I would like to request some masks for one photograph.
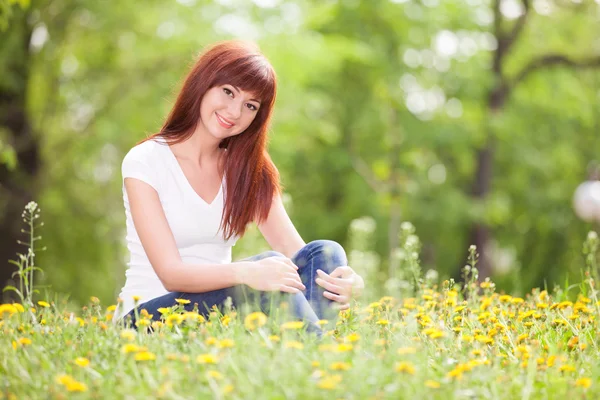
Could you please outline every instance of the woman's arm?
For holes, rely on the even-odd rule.
[[[282,200],[280,196],[275,196],[272,203],[267,219],[262,223],[257,225],[260,231],[273,250],[283,254],[287,257],[290,258],[304,246],[306,245],[290,219],[284,207]]]
[[[242,284],[241,274],[252,262],[239,262],[224,264],[212,264],[192,265],[183,263],[177,249],[175,239],[169,226],[157,192],[152,186],[138,179],[125,177],[124,182],[130,205],[133,222],[146,254],[154,270],[167,291],[201,293]]]

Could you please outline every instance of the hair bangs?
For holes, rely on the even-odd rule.
[[[217,74],[215,85],[230,84],[250,93],[263,104],[271,104],[275,96],[276,86],[276,79],[274,71],[268,62],[260,55],[250,55],[234,62],[227,66]]]

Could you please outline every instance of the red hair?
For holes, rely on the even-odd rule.
[[[239,41],[226,41],[215,44],[201,53],[186,77],[173,107],[160,131],[143,141],[159,136],[163,137],[171,144],[180,143],[191,137],[200,119],[200,104],[206,92],[216,86],[231,84],[251,93],[260,101],[261,105],[253,121],[245,131],[237,135],[222,140],[218,147],[227,149],[224,166],[226,185],[225,199],[221,225],[226,241],[234,235],[242,237],[248,223],[253,221],[262,222],[267,218],[274,196],[281,193],[279,174],[267,151],[267,135],[276,95],[276,76],[272,66],[255,45],[247,42]]]

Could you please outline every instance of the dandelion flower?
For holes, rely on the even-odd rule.
[[[87,367],[90,363],[89,359],[82,357],[77,357],[74,361],[75,364],[81,367]]]
[[[223,379],[223,375],[218,371],[216,370],[209,370],[205,373],[207,377],[219,380]]]
[[[360,339],[360,335],[358,333],[354,332],[347,336],[346,336],[345,340],[351,343],[354,342],[358,341]]]
[[[132,341],[134,340],[137,334],[135,330],[131,329],[125,329],[120,333],[120,337],[127,340]]]
[[[264,313],[260,312],[253,312],[245,317],[244,324],[245,328],[251,331],[266,324],[267,320],[267,316]]]
[[[300,329],[304,326],[304,322],[302,321],[290,321],[281,325],[281,330],[296,330]]]
[[[20,338],[19,340],[18,338],[18,343],[24,346],[26,345],[30,345],[32,343],[31,339],[27,338]]]
[[[397,349],[397,352],[399,355],[414,354],[417,352],[417,349],[413,347],[403,347]]]
[[[395,369],[396,372],[406,373],[414,376],[415,370],[414,366],[410,363],[406,362],[400,362],[396,364]]]
[[[432,380],[426,380],[424,384],[425,384],[426,387],[436,389],[440,387],[441,386],[439,382]]]
[[[571,365],[567,364],[560,366],[559,369],[560,372],[575,372],[576,370],[576,368]]]
[[[234,340],[228,338],[224,338],[219,341],[217,345],[220,348],[231,348],[235,346],[235,344]]]
[[[575,386],[582,387],[586,389],[590,387],[592,384],[592,380],[589,378],[587,378],[583,377],[585,378],[580,378],[575,381]]]
[[[353,345],[349,343],[340,343],[336,348],[336,352],[347,352],[352,350],[353,349]]]
[[[330,365],[330,369],[335,370],[341,370],[345,371],[350,369],[351,368],[351,364],[344,362],[335,362],[331,364]]]
[[[48,302],[44,301],[38,301],[37,304],[42,307],[46,308],[50,307],[50,304]]]
[[[296,341],[287,341],[289,342],[285,342],[284,347],[286,348],[303,349],[304,345],[300,342]]]
[[[184,304],[189,304],[191,301],[187,299],[183,299],[179,298],[174,300],[179,304],[186,305]]]
[[[196,361],[197,363],[204,364],[217,364],[218,362],[218,357],[212,354],[202,354],[197,356]]]
[[[127,354],[136,352],[139,350],[139,346],[138,346],[134,344],[130,343],[128,344],[124,344],[126,345],[122,346],[121,351],[122,353]]]
[[[218,342],[218,340],[214,337],[210,336],[205,339],[205,344],[209,346],[212,345],[216,345]]]
[[[151,361],[156,359],[156,355],[148,351],[141,351],[137,353],[136,352],[134,359],[137,361]]]

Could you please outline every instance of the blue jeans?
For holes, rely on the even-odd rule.
[[[295,317],[308,322],[308,331],[316,332],[320,337],[321,331],[316,322],[320,319],[331,319],[337,315],[337,310],[331,306],[336,302],[323,297],[324,289],[315,282],[317,275],[316,270],[320,269],[329,274],[337,267],[347,265],[347,259],[344,249],[338,243],[328,240],[317,240],[309,243],[299,250],[291,259],[298,268],[299,276],[307,289],[299,293],[291,293],[275,291],[261,291],[253,289],[245,285],[239,285],[207,292],[197,293],[172,292],[138,305],[138,310],[145,309],[152,315],[154,320],[160,320],[160,314],[157,310],[162,307],[170,307],[176,304],[175,299],[186,299],[191,301],[183,307],[188,311],[192,311],[194,304],[198,305],[199,313],[207,317],[213,305],[222,310],[224,301],[230,296],[234,307],[238,307],[243,303],[250,303],[258,307],[268,316],[271,306],[277,307],[281,301],[285,301],[290,305]],[[256,261],[269,257],[284,256],[276,251],[269,251],[240,261]],[[129,316],[135,323],[135,314],[133,310],[124,317],[125,321]]]

